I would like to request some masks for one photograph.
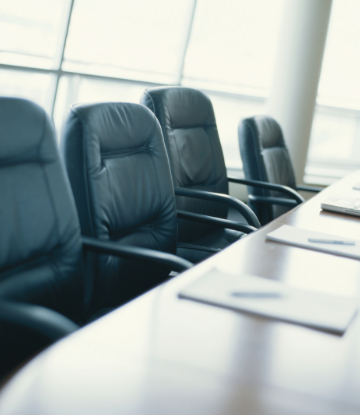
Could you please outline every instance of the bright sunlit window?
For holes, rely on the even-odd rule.
[[[62,22],[66,19],[69,8],[69,1],[65,0],[1,0],[0,5],[0,63],[23,66],[27,66],[50,69],[56,65],[55,61],[62,47],[63,39]]]
[[[190,12],[191,0],[174,1],[164,0],[149,1],[145,0],[117,1],[111,0],[76,0],[74,5],[65,52],[63,69],[79,72],[79,71],[117,77],[142,80],[165,83],[173,83],[177,81],[174,77],[176,73],[186,28],[186,21]]]
[[[226,0],[220,1],[198,0],[183,70],[182,84],[188,86],[205,90],[211,99],[214,107],[219,133],[226,162],[228,168],[240,168],[242,165],[238,146],[237,127],[241,118],[263,113],[265,109],[265,100],[268,96],[271,83],[282,14],[283,0]],[[222,93],[217,95],[215,91]]]
[[[138,102],[144,89],[152,86],[165,85],[182,85],[202,89],[212,99],[227,166],[234,168],[241,167],[237,135],[237,125],[241,118],[264,112],[266,99],[269,92],[284,0],[188,0],[115,0],[1,0],[0,5],[0,94],[27,98],[36,102],[53,116],[58,134],[71,105],[77,103],[108,101]]]
[[[199,83],[210,89],[246,94],[263,97],[267,96],[268,90],[270,88],[282,13],[283,0],[226,0],[220,1],[198,0],[189,46],[185,61],[183,76],[183,83],[191,85]]]
[[[360,54],[360,27],[359,23],[360,9],[360,0],[333,0],[333,3],[318,92],[317,105],[314,118],[306,171],[306,175],[313,181],[317,181],[316,176],[325,176],[329,178],[328,183],[352,170],[360,168]]]

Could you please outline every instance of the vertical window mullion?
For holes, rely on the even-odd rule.
[[[57,55],[54,61],[54,69],[57,69],[55,74],[56,78],[54,84],[53,98],[51,106],[51,114],[53,118],[54,113],[55,103],[58,90],[59,82],[61,74],[61,68],[65,50],[66,42],[67,37],[69,29],[71,17],[75,0],[70,0],[67,15],[65,12],[64,14],[63,35],[59,42],[59,46],[57,51]]]
[[[193,26],[195,13],[197,4],[197,0],[193,0],[193,4],[189,7],[189,11],[187,23],[187,30],[185,31],[185,35],[183,43],[182,48],[179,55],[178,65],[174,76],[175,84],[180,85],[181,83],[182,76],[185,59]]]

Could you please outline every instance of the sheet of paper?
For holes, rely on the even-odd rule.
[[[360,240],[341,237],[335,235],[302,229],[287,225],[284,225],[266,235],[267,239],[275,241],[319,251],[328,253],[332,253],[356,259],[360,259]],[[354,245],[344,245],[337,243],[328,243],[312,242],[308,239],[316,239],[334,241],[343,241],[345,242],[350,241],[354,242]]]
[[[186,287],[179,293],[179,297],[198,301],[209,304],[251,313],[335,333],[342,334],[346,329],[357,310],[358,299],[354,298],[336,296],[293,288],[282,283],[264,278],[250,275],[233,275],[224,273],[214,268]]]

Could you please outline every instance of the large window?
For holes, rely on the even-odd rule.
[[[342,176],[352,170],[360,168],[360,53],[360,27],[359,23],[360,9],[360,0],[333,0],[332,9],[318,93],[317,106],[315,113],[306,169],[306,174],[309,181],[317,181],[330,182]]]
[[[58,66],[59,55],[62,48],[64,35],[63,28],[69,12],[69,1],[65,0],[1,0],[0,5],[0,62],[13,65],[26,66],[41,68],[52,69]]]
[[[196,85],[200,84],[209,89],[214,89],[236,93],[265,97],[271,84],[274,61],[282,13],[282,0],[274,0],[270,2],[266,0],[224,0],[220,1],[198,0],[195,17],[183,72],[183,84]]]
[[[40,105],[49,113],[51,113],[52,104],[55,87],[55,78],[52,74],[33,72],[18,70],[0,69],[0,95],[7,96],[12,96],[25,98],[33,101]]]
[[[70,105],[78,102],[115,101],[138,102],[144,88],[160,85],[183,85],[202,89],[212,99],[226,161],[228,167],[241,167],[237,136],[237,125],[241,118],[264,112],[271,81],[276,47],[282,12],[283,0],[181,0],[11,0],[1,0],[0,5],[0,94],[23,97],[33,100],[45,108],[53,117],[59,134]]]
[[[83,72],[123,78],[149,81],[170,84],[178,82],[176,75],[182,48],[183,40],[186,35],[187,21],[192,4],[192,0],[171,1],[167,0],[134,0],[128,1],[100,0],[75,0],[64,57],[63,69],[78,72]]]
[[[198,0],[183,70],[182,85],[203,89],[207,92],[213,103],[220,136],[227,166],[233,168],[241,167],[241,163],[237,135],[237,126],[241,118],[265,112],[265,101],[269,93],[271,82],[282,13],[283,0],[224,0],[220,1]]]

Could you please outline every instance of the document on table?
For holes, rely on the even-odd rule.
[[[282,283],[264,278],[250,275],[235,275],[224,273],[214,268],[180,291],[179,297],[236,310],[255,314],[310,327],[338,334],[343,334],[357,310],[357,298],[336,296],[293,288]]]
[[[309,230],[302,229],[287,225],[284,225],[266,235],[267,239],[292,245],[328,253],[332,253],[356,259],[360,259],[360,240],[345,238],[330,234],[311,231]]]

